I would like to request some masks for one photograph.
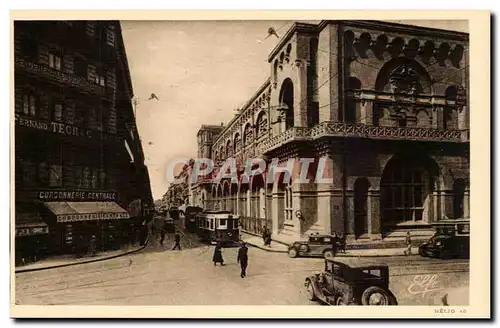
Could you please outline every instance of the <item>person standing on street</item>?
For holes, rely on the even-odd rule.
[[[237,263],[239,263],[241,268],[241,275],[240,273],[241,278],[247,277],[246,276],[246,271],[248,264],[248,248],[247,248],[245,243],[243,242],[242,241],[241,246],[238,251]]]
[[[174,250],[178,248],[180,250],[181,250],[180,241],[180,235],[179,231],[176,231],[175,236],[175,244],[172,250]]]
[[[411,241],[411,236],[409,231],[408,230],[407,235],[405,241],[407,248],[404,252],[405,255],[408,256],[412,254],[411,251],[411,246],[412,248]]]
[[[224,261],[222,255],[222,248],[219,242],[217,244],[214,251],[213,260],[214,265],[215,267],[217,263],[220,263],[222,267],[223,265],[224,267]]]

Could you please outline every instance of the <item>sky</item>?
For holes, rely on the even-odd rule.
[[[138,99],[137,111],[137,123],[143,146],[151,182],[151,187],[154,199],[160,199],[169,187],[166,174],[168,165],[176,158],[191,158],[197,155],[197,132],[202,124],[216,124],[226,123],[235,115],[235,109],[240,108],[251,97],[270,75],[271,68],[266,58],[279,40],[274,35],[266,39],[268,27],[274,27],[278,36],[282,36],[294,22],[288,21],[121,21],[123,36],[135,95]],[[468,25],[466,21],[392,21],[399,23],[468,32]],[[158,96],[159,100],[148,100],[152,92]]]

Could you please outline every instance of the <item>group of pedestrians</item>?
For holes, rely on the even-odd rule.
[[[180,240],[181,240],[180,232],[177,230],[175,233],[174,238],[174,242],[175,242],[173,247],[172,250],[177,250],[175,249],[181,250]],[[166,235],[165,231],[162,229],[161,231],[160,229],[161,236],[160,241],[160,245],[163,246],[164,244],[165,235]]]
[[[246,276],[246,271],[248,264],[248,249],[245,243],[241,241],[241,245],[239,249],[238,248],[237,263],[240,264],[241,271],[240,274],[241,278],[247,277]],[[215,266],[219,263],[223,266],[224,266],[224,262],[222,254],[222,247],[220,243],[217,243],[216,247],[215,247],[213,256],[212,260]]]

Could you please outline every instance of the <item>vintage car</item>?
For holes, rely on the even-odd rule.
[[[371,265],[354,267],[338,261],[330,259],[325,259],[325,266],[323,274],[318,272],[313,275],[306,278],[305,284],[309,297],[310,301],[318,301],[330,305],[397,305],[397,300],[393,293],[389,290],[389,270],[387,265]]]
[[[455,258],[469,258],[470,248],[470,222],[467,220],[442,220],[433,224],[433,226],[437,232],[425,243],[419,246],[418,253],[423,257],[431,257],[444,259]]]
[[[321,256],[326,258],[330,258],[334,256],[334,249],[333,245],[335,236],[331,235],[313,235],[309,236],[307,241],[296,241],[289,247],[288,252],[288,257],[294,258],[300,256]]]

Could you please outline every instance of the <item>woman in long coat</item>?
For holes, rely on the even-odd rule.
[[[223,267],[224,263],[222,255],[222,248],[220,244],[221,243],[218,243],[215,248],[213,258],[214,267],[218,263],[220,263]]]

